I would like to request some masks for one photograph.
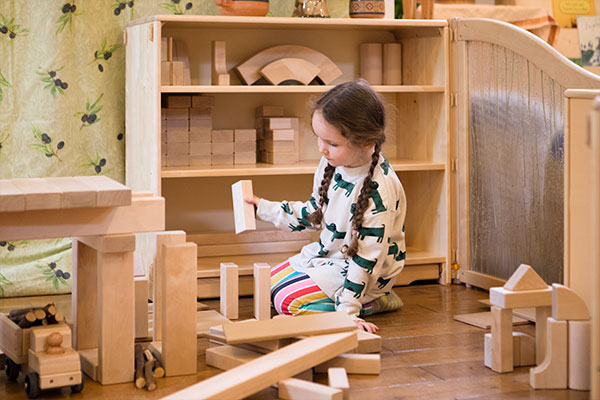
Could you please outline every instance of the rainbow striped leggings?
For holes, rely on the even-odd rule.
[[[276,266],[271,269],[271,300],[274,307],[279,314],[294,315],[300,315],[335,311],[335,302],[327,296],[307,274],[295,271],[290,265],[289,260]],[[360,314],[361,317],[369,315],[374,313],[374,301],[364,304]]]

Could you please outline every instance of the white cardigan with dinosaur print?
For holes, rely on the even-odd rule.
[[[342,246],[351,242],[353,214],[363,181],[369,169],[369,164],[354,168],[336,167],[328,192],[329,202],[323,208],[324,213],[319,240],[303,247],[300,253],[290,258],[290,265],[297,271],[307,273],[311,278],[336,304],[336,310],[357,317],[363,304],[378,298],[391,290],[396,277],[403,268],[405,261],[405,243],[404,222],[406,211],[406,197],[401,183],[385,157],[381,155],[373,176],[372,190],[368,207],[364,214],[362,226],[358,231],[358,253],[349,260],[341,253]],[[261,199],[257,209],[257,215],[262,221],[272,222],[277,228],[298,231],[306,229],[315,230],[305,218],[316,209],[318,202],[318,190],[327,162],[323,157],[314,175],[313,193],[307,202],[293,201],[275,202]]]

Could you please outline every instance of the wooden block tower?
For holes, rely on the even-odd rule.
[[[256,121],[258,144],[258,149],[260,153],[260,161],[272,164],[293,163],[298,161],[299,157],[298,126],[298,118],[284,116],[283,107],[279,106],[261,106],[256,109]]]

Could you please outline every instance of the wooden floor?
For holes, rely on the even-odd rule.
[[[369,400],[392,399],[589,399],[589,393],[569,390],[532,390],[529,385],[529,367],[516,368],[513,373],[497,374],[483,365],[483,334],[488,331],[452,320],[454,315],[488,310],[477,300],[488,298],[487,292],[476,289],[469,289],[462,285],[441,286],[434,284],[427,284],[396,288],[405,305],[400,311],[376,316],[369,319],[381,327],[380,334],[383,338],[382,367],[380,376],[350,375],[351,399],[365,399]],[[207,339],[199,339],[198,374],[193,376],[158,379],[158,389],[152,392],[136,389],[132,383],[102,387],[86,378],[83,392],[74,396],[66,389],[43,392],[43,398],[104,399],[157,399],[220,372],[204,365],[204,351],[208,346]],[[3,372],[0,376],[0,400],[26,399],[21,376],[17,383],[8,382]],[[240,302],[240,318],[252,317],[252,298],[243,298]],[[18,304],[28,303],[29,299],[0,300],[0,311],[6,312]],[[277,390],[270,388],[249,397],[253,399],[277,399]],[[70,306],[69,296],[54,298],[58,308],[64,310]],[[515,327],[514,331],[521,331],[533,335],[535,330],[533,324]],[[326,384],[326,374],[315,374],[315,381]],[[42,305],[48,302],[47,296],[34,300]],[[205,301],[209,305],[218,309],[218,301]]]

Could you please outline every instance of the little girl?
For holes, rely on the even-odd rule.
[[[359,327],[369,332],[377,331],[377,326],[358,317],[399,308],[403,304],[392,288],[396,277],[403,268],[405,257],[404,225],[406,202],[403,187],[387,160],[380,151],[384,141],[385,113],[382,99],[364,80],[339,84],[327,92],[316,102],[312,117],[312,126],[322,158],[314,176],[313,192],[308,202],[272,202],[255,196],[244,200],[257,206],[257,215],[261,220],[271,222],[278,228],[295,230],[302,229],[321,230],[319,240],[303,247],[301,252],[271,270],[271,290],[272,302],[278,313],[295,315],[328,311],[344,312],[352,316]]]

